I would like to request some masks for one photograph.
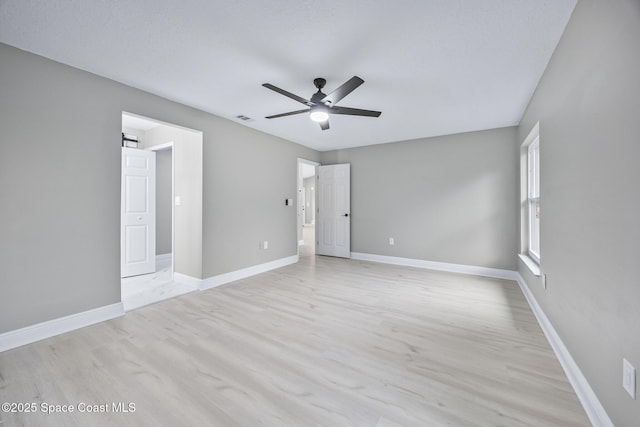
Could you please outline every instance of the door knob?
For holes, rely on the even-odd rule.
[[[142,217],[140,216],[139,215],[138,220],[142,220]]]
[[[346,213],[342,216],[348,217],[349,215],[350,214]]]

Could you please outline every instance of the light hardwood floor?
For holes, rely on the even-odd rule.
[[[589,422],[516,283],[508,281],[325,257],[302,256],[296,264],[203,292],[198,292],[135,310],[125,316],[0,354],[0,402],[29,402],[55,404],[109,404],[109,413],[44,414],[40,412],[24,414],[0,413],[5,426],[193,425],[202,426],[378,426],[589,426]],[[135,403],[135,412],[114,413],[112,402]]]

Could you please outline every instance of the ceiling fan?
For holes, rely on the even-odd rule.
[[[323,131],[329,129],[329,114],[353,115],[358,116],[379,117],[382,112],[338,106],[334,105],[349,94],[365,81],[359,77],[355,76],[327,95],[321,92],[326,83],[325,78],[318,78],[314,79],[314,84],[318,91],[312,95],[310,101],[277,87],[269,83],[264,83],[263,86],[308,106],[310,108],[268,116],[264,118],[271,119],[310,112],[310,119],[318,123]]]

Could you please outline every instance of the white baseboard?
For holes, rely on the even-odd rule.
[[[297,263],[299,259],[298,255],[287,257],[269,262],[234,271],[207,278],[200,283],[200,290],[204,290],[219,286],[227,283],[242,279],[291,264]]]
[[[15,348],[41,340],[108,320],[121,316],[125,314],[122,302],[120,302],[113,304],[55,319],[19,329],[0,334],[0,352]]]
[[[406,266],[436,270],[489,277],[512,280],[516,280],[516,272],[511,270],[507,270],[483,267],[465,265],[439,262],[415,259],[396,257],[362,253],[352,252],[351,259]]]
[[[516,280],[552,348],[587,415],[594,427],[615,427],[593,390],[552,325],[537,302],[522,276],[516,272]]]

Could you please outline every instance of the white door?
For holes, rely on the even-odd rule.
[[[156,153],[152,151],[122,147],[121,209],[121,276],[126,277],[155,272],[155,229],[156,223],[155,210],[156,206],[155,199],[155,157]]]
[[[306,221],[307,215],[307,204],[306,199],[307,201],[306,192],[306,188],[303,187],[300,193],[301,199],[301,212],[302,222],[303,226],[307,224],[307,219]]]
[[[318,179],[317,183],[318,195],[317,230],[317,254],[322,255],[350,258],[350,168],[350,164],[337,164],[337,165],[318,166]]]

